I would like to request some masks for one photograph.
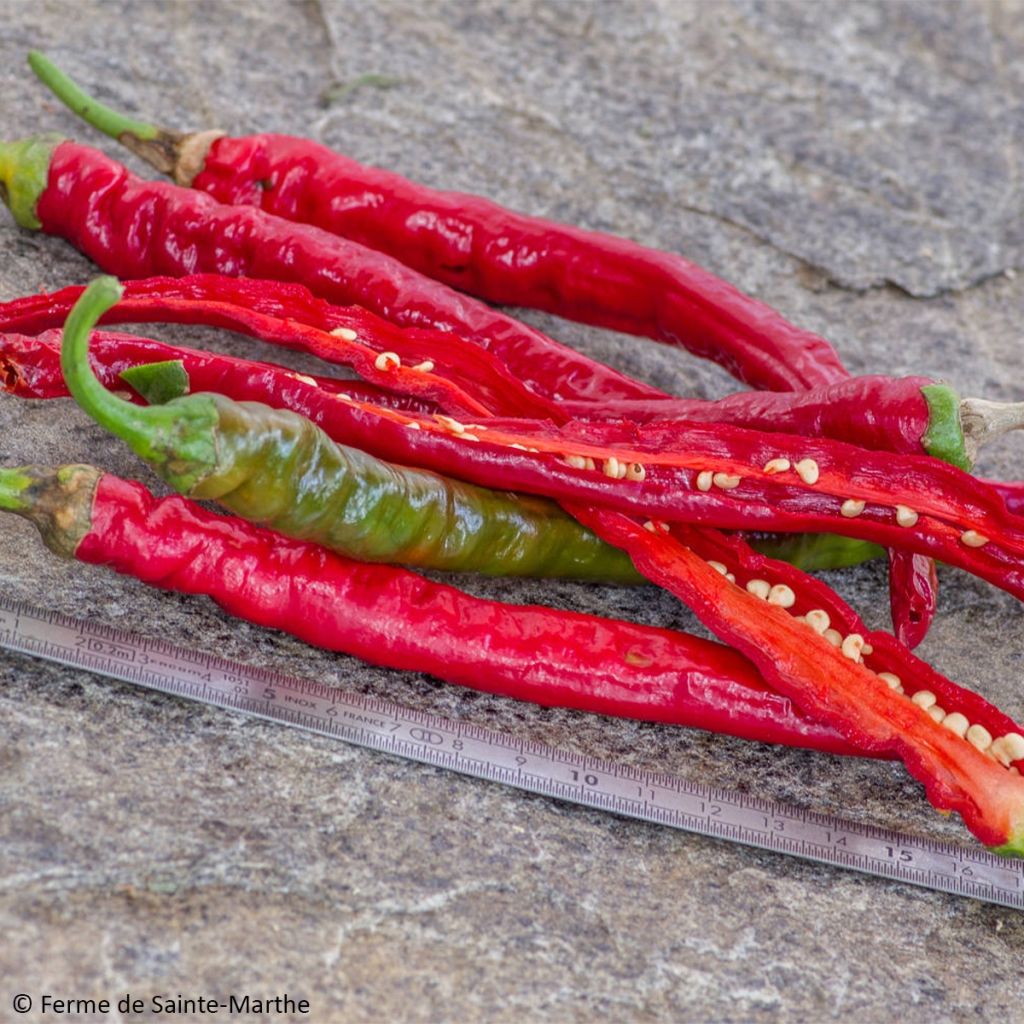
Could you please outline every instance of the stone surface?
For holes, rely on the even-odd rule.
[[[309,998],[315,1021],[1009,1020],[1020,1014],[1024,919],[1019,914],[572,808],[3,653],[0,667],[0,1020],[17,992],[66,996],[278,994]],[[0,2],[4,136],[78,128],[29,78],[22,55],[36,45],[117,105],[179,126],[295,130],[432,184],[486,193],[503,202],[686,253],[833,340],[853,370],[944,375],[965,392],[1021,401],[1019,344],[1024,282],[1011,273],[1021,254],[1021,95],[1024,35],[1018,4],[395,3],[97,4]],[[899,767],[767,749],[716,736],[524,706],[342,659],[228,619],[207,601],[165,594],[48,555],[24,523],[0,521],[0,589],[15,597],[570,748],[927,835],[965,839],[958,821],[938,818]],[[922,654],[1020,717],[1024,632],[1018,603],[957,571],[944,571],[941,612]],[[129,476],[143,471],[69,404],[30,404],[0,399],[1,461],[92,461]],[[526,313],[526,317],[588,352],[679,393],[724,394],[725,374],[668,349]],[[694,629],[691,614],[657,592],[474,581],[471,590]],[[0,216],[0,298],[86,279],[91,267],[62,242],[21,232]],[[877,564],[830,576],[874,624],[885,625],[885,573]],[[208,332],[152,329],[160,337],[252,354],[252,343]],[[984,456],[986,475],[1020,476],[1020,445],[1007,438]]]

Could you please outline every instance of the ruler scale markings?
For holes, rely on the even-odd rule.
[[[0,647],[139,685],[155,691],[227,709],[426,764],[584,806],[724,840],[1024,910],[1024,861],[1002,859],[982,849],[901,833],[787,805],[768,799],[548,746],[537,741],[507,736],[472,723],[460,722],[265,668],[233,663],[215,655],[181,648],[161,639],[140,637],[126,630],[88,622],[0,597]]]

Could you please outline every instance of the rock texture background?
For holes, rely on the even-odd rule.
[[[0,660],[0,1018],[14,992],[76,996],[287,992],[310,1000],[315,1021],[1000,1021],[1020,1014],[1024,918],[1012,912],[568,807],[3,653]],[[36,86],[22,63],[28,47],[41,47],[111,103],[183,127],[297,131],[434,185],[483,192],[505,203],[685,253],[833,340],[852,369],[944,375],[965,392],[1021,401],[1022,229],[1024,22],[1020,3],[437,3],[0,3],[4,137],[51,129],[89,137]],[[545,741],[927,835],[966,838],[958,822],[934,815],[899,767],[767,749],[705,734],[548,711],[445,687],[425,677],[374,669],[229,620],[207,601],[165,594],[48,556],[24,523],[0,522],[0,587],[5,594]],[[1018,603],[957,571],[944,571],[941,613],[922,654],[1020,717],[1024,632]],[[72,407],[0,400],[2,462],[91,460],[129,476],[143,471]],[[731,385],[719,370],[655,345],[523,314],[573,345],[681,394],[722,395]],[[0,299],[86,279],[93,269],[63,242],[21,232],[0,215]],[[473,582],[472,589],[693,629],[690,613],[657,592]],[[870,565],[832,578],[875,624],[887,622],[885,571]],[[1020,444],[1007,439],[984,456],[985,474],[1020,476]],[[252,344],[212,333],[154,330],[160,337],[252,354]]]

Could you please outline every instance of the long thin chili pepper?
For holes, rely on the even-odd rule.
[[[391,255],[431,277],[492,302],[543,309],[582,322],[651,337],[715,360],[752,387],[784,391],[829,384],[846,374],[829,342],[784,320],[777,312],[680,256],[647,248],[627,240],[523,215],[476,196],[434,190],[378,168],[367,167],[309,140],[270,134],[231,139],[216,131],[185,135],[126,118],[88,96],[40,53],[31,53],[28,61],[41,80],[86,121],[125,145],[179,183],[192,186],[227,204],[255,206],[287,219],[312,224]]]
[[[451,418],[437,415],[440,410],[416,407],[416,403],[360,383],[298,374],[277,366],[168,345],[160,342],[119,333],[95,331],[90,338],[90,357],[95,370],[105,387],[118,391],[126,381],[134,388],[140,387],[139,372],[158,364],[175,363],[183,367],[189,383],[175,395],[189,390],[213,391],[239,401],[255,401],[277,408],[289,408],[313,419],[321,408],[307,396],[328,400],[343,393],[363,411],[392,408],[417,413],[425,431],[435,430],[449,438]],[[15,396],[34,399],[50,399],[70,396],[60,366],[61,331],[49,330],[36,337],[0,333],[0,387]],[[884,550],[867,542],[826,534],[782,535],[759,534],[751,541],[756,548],[810,570],[840,568],[882,556]],[[329,434],[333,420],[328,416],[323,425]]]
[[[626,555],[602,543],[549,501],[475,487],[420,470],[387,464],[359,450],[338,445],[307,419],[289,411],[233,401],[215,393],[190,394],[159,406],[139,408],[105,389],[88,362],[88,336],[101,311],[116,303],[122,290],[114,278],[103,277],[90,284],[70,314],[65,328],[61,362],[67,386],[83,410],[125,441],[175,489],[191,497],[213,499],[248,520],[364,560],[488,574],[589,579],[634,583],[639,578]]]
[[[1008,514],[1001,497],[957,469],[929,458],[870,452],[832,441],[768,434],[722,426],[692,425],[685,435],[685,448],[669,453],[617,448],[610,452],[547,424],[526,424],[512,434],[477,424],[473,433],[460,424],[443,422],[464,447],[481,446],[481,458],[460,458],[462,477],[469,463],[508,462],[521,454],[513,445],[559,454],[577,484],[575,495],[598,505],[636,511],[663,519],[729,528],[839,533],[943,559],[1024,598],[1024,522]],[[125,439],[177,489],[196,496],[218,498],[258,522],[272,521],[285,532],[332,529],[323,488],[346,488],[336,480],[325,483],[327,473],[349,458],[335,455],[333,445],[301,418],[293,423],[284,411],[249,407],[214,394],[196,394],[164,406],[140,410],[108,393],[91,373],[86,356],[87,334],[100,310],[117,300],[118,288],[114,279],[99,279],[84,293],[68,321],[62,364],[69,389],[83,407],[103,425]],[[565,498],[554,479],[515,489]],[[344,519],[337,526],[339,541],[349,527]],[[334,405],[351,404],[334,396]],[[408,452],[419,445],[406,441]]]
[[[755,740],[850,754],[862,752],[835,732],[794,711],[789,700],[768,690],[748,661],[726,647],[682,633],[537,606],[518,606],[480,599],[399,568],[354,562],[311,544],[288,540],[235,518],[215,515],[178,496],[156,500],[141,484],[125,481],[87,465],[56,468],[0,469],[0,508],[30,519],[56,554],[106,566],[160,588],[210,596],[230,613],[262,626],[284,630],[310,643],[392,668],[426,672],[447,682],[546,705],[702,728]]]

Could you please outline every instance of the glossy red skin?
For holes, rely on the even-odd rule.
[[[144,181],[98,151],[65,140],[53,149],[48,181],[35,209],[43,231],[65,237],[106,271],[127,278],[209,272],[303,283],[315,294],[339,305],[359,305],[400,326],[440,329],[480,345],[500,358],[512,373],[535,390],[552,398],[574,397],[595,401],[662,397],[662,393],[583,356],[506,315],[426,277],[393,258],[307,225],[296,225],[252,208],[224,206],[204,194],[162,182]]]
[[[475,424],[480,441],[470,444],[433,419],[417,418],[421,429],[409,430],[409,416],[346,400],[290,373],[237,360],[147,343],[148,358],[182,358],[195,391],[215,391],[236,399],[287,407],[310,418],[338,442],[365,450],[388,461],[419,466],[488,487],[514,490],[667,520],[727,529],[841,533],[931,556],[975,574],[1024,599],[1024,522],[1007,511],[1000,495],[960,470],[930,458],[871,452],[832,441],[755,432],[723,425],[690,424],[676,439],[675,451],[655,453],[575,442],[568,428],[533,422],[521,422],[514,434]],[[572,469],[560,457],[566,449],[600,460],[610,456],[646,464],[644,481],[612,480],[598,471]],[[822,477],[814,490],[800,485],[794,473],[767,476],[759,468],[780,455],[794,463],[805,456],[817,460]],[[737,489],[701,492],[693,485],[698,471],[707,466],[745,476]],[[896,525],[892,507],[899,502],[918,509],[919,523],[910,529]],[[861,497],[869,504],[854,520],[842,516],[839,508],[846,497]],[[962,531],[973,528],[991,539],[983,548],[971,548],[959,541]],[[99,363],[106,359],[104,346],[96,345],[92,357]],[[511,448],[513,443],[541,449],[535,453]],[[116,341],[110,358],[120,358]]]
[[[832,730],[793,712],[789,701],[768,690],[747,660],[721,645],[676,632],[537,606],[518,606],[480,599],[400,568],[352,561],[314,545],[290,540],[232,517],[216,515],[178,496],[156,500],[142,485],[106,474],[99,479],[89,530],[75,551],[80,561],[107,566],[162,589],[209,596],[230,613],[260,626],[284,630],[309,643],[392,668],[425,672],[451,683],[541,704],[707,729],[756,740],[849,754],[860,752]]]
[[[686,259],[623,239],[516,213],[478,196],[433,190],[384,170],[365,166],[313,142],[286,136],[266,134],[240,138],[222,137],[213,143],[193,186],[228,204],[254,206],[287,219],[314,225],[389,254],[433,278],[491,302],[546,310],[573,320],[641,335],[682,347],[719,363],[753,388],[794,391],[830,383],[846,375],[838,356],[826,340],[788,323],[779,313]]]
[[[1005,502],[1005,506],[1009,512],[1017,516],[1024,516],[1024,482],[1018,481],[1003,482],[995,481],[985,481],[985,483],[999,494]]]
[[[894,693],[876,673],[890,668],[891,648],[872,669],[852,662],[789,613],[754,597],[709,566],[700,547],[708,542],[706,533],[679,529],[671,543],[649,533],[624,514],[578,508],[578,518],[607,541],[629,549],[638,568],[653,581],[678,595],[715,634],[751,658],[771,685],[792,697],[799,707],[871,749],[896,755],[925,787],[929,800],[940,809],[957,811],[974,834],[987,845],[1001,846],[1011,840],[1019,846],[1024,825],[1024,781],[936,722],[904,696]],[[972,699],[974,721],[994,723],[997,735],[1024,729],[978,697],[960,691]],[[909,694],[942,678],[920,661],[921,671],[901,677],[912,683]],[[963,705],[950,702],[946,710],[963,710]],[[902,658],[909,663],[919,661],[907,652]]]

